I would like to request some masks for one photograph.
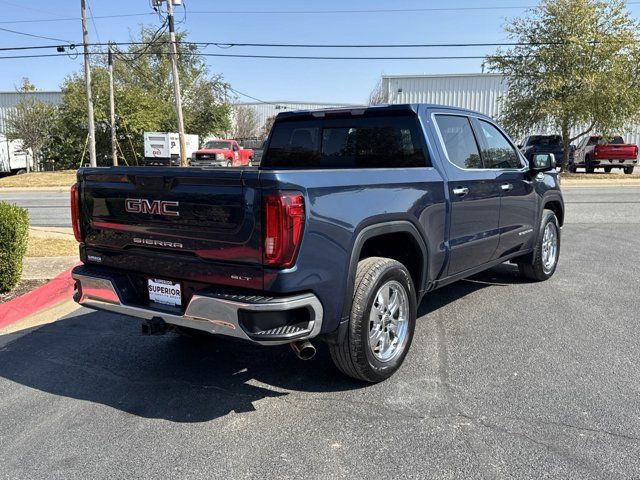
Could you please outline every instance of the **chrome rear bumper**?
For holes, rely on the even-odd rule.
[[[319,334],[322,326],[323,312],[322,305],[315,295],[308,293],[285,297],[264,297],[252,295],[211,294],[213,293],[193,294],[183,313],[173,313],[143,306],[129,304],[126,300],[117,275],[110,275],[98,269],[80,266],[72,270],[72,276],[76,282],[76,292],[73,299],[82,306],[136,317],[147,320],[161,320],[169,324],[201,330],[214,334],[229,336],[264,345],[274,345],[312,338]],[[257,329],[246,319],[256,318],[263,314],[272,315],[277,312],[282,313],[282,318],[286,319],[288,315],[296,319],[296,323],[286,322],[265,330]]]

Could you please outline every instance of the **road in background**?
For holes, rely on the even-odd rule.
[[[582,216],[587,220],[593,222],[608,222],[613,223],[626,222],[630,216],[640,219],[640,186],[629,186],[627,187],[567,187],[563,189],[566,203],[573,205],[568,211],[569,216]],[[37,226],[71,227],[68,192],[31,192],[27,191],[13,192],[0,192],[0,200],[11,202],[28,209],[30,214],[30,225]],[[594,208],[595,204],[603,208]]]
[[[5,201],[26,208],[29,212],[30,225],[35,226],[58,227],[71,227],[70,204],[69,191],[60,192],[52,191],[26,191],[8,191],[4,192],[0,191],[0,201]]]
[[[403,367],[390,380],[371,387],[342,377],[332,365],[322,344],[314,361],[299,362],[287,346],[266,348],[216,339],[204,342],[174,335],[143,337],[136,319],[82,309],[64,319],[26,334],[0,336],[0,477],[13,478],[384,478],[636,478],[640,469],[640,356],[639,287],[640,189],[620,188],[598,189],[566,189],[567,209],[558,271],[548,282],[532,283],[523,280],[509,263],[428,294],[421,305],[413,345]]]

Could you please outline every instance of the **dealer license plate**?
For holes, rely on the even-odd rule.
[[[153,302],[164,305],[177,306],[181,306],[181,287],[180,283],[176,283],[171,281],[158,279],[148,279],[148,283],[149,299]]]

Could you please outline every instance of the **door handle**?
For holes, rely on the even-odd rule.
[[[508,183],[501,185],[501,189],[504,191],[508,191],[513,190],[513,185]]]
[[[464,196],[468,194],[469,193],[469,189],[466,187],[457,187],[452,189],[453,194],[459,196]]]

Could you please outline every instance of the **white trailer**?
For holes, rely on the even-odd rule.
[[[7,174],[15,174],[27,172],[27,162],[30,170],[33,170],[33,158],[29,150],[22,149],[22,141],[18,140],[9,141],[5,136],[0,135],[0,175]]]
[[[180,160],[180,154],[179,137],[178,133],[168,132],[144,132],[144,164],[148,166],[179,166]],[[189,159],[195,151],[199,149],[199,139],[198,135],[185,134],[186,154]]]

